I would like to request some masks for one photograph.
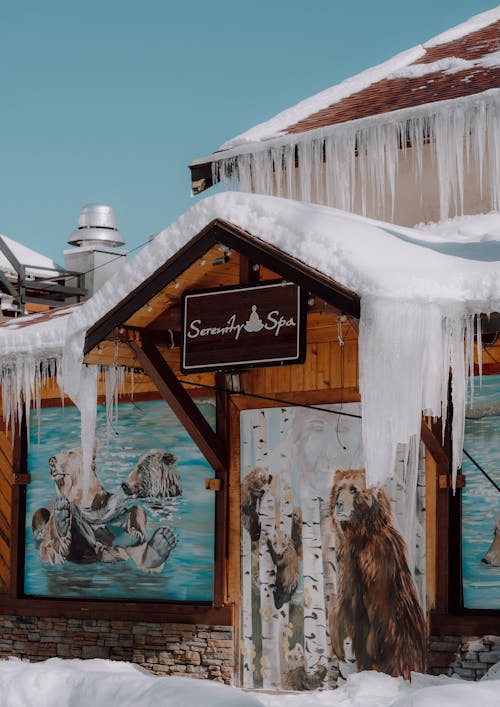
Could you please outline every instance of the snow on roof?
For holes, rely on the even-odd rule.
[[[61,267],[50,258],[35,251],[6,236],[0,234],[8,247],[20,263],[27,266],[26,274],[29,276],[46,277],[52,277],[56,274],[54,270],[60,271]],[[4,254],[0,250],[0,271],[15,277],[16,273],[12,265]]]
[[[290,107],[268,120],[227,141],[211,156],[193,160],[192,165],[204,164],[236,152],[244,146],[275,139],[285,135],[304,132],[383,113],[465,96],[500,87],[500,6],[480,14],[424,43],[398,54],[382,64],[372,67]]]
[[[34,376],[38,370],[35,364],[48,355],[62,361],[64,388],[77,404],[83,389],[82,364],[86,331],[155,272],[215,218],[228,221],[361,295],[361,308],[359,350],[363,437],[368,481],[380,484],[392,472],[397,443],[419,434],[421,412],[446,417],[449,367],[455,372],[453,391],[454,419],[454,462],[457,469],[462,447],[460,421],[465,409],[466,381],[463,341],[470,341],[474,314],[500,312],[500,238],[492,231],[486,240],[476,233],[464,234],[459,242],[442,235],[384,223],[323,206],[262,195],[226,192],[204,199],[155,238],[92,297],[69,315],[18,329],[0,328],[0,360],[3,382],[17,392],[16,374],[31,382],[29,374],[13,372],[13,365],[18,366],[21,352]]]

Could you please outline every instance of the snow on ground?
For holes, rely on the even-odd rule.
[[[175,676],[157,677],[138,666],[129,663],[97,659],[87,660],[52,658],[42,662],[30,663],[14,659],[0,661],[0,707],[121,707],[200,707],[258,707],[397,707],[466,707],[478,703],[483,707],[498,707],[500,700],[500,683],[494,675],[477,683],[470,683],[458,679],[414,674],[411,684],[400,678],[394,678],[377,672],[364,672],[349,676],[347,683],[336,690],[310,693],[278,694],[250,693],[209,681]]]

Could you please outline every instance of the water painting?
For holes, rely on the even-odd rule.
[[[242,686],[252,688],[303,690],[335,687],[355,671],[376,669],[408,678],[411,670],[424,671],[425,648],[425,478],[424,457],[419,443],[399,447],[394,477],[385,487],[367,488],[364,472],[359,403],[340,406],[324,405],[322,410],[294,407],[248,410],[241,413],[241,553],[242,573],[241,654],[240,673]]]
[[[500,492],[468,458],[464,455],[463,468],[466,479],[466,485],[462,492],[462,562],[464,607],[470,609],[500,609]],[[466,413],[464,447],[473,459],[480,465],[496,484],[500,487],[500,374],[482,377],[482,387],[479,383],[479,378],[475,378],[474,403],[468,408]]]
[[[24,594],[29,596],[59,598],[210,602],[213,596],[214,550],[214,493],[205,489],[205,480],[214,476],[213,471],[164,400],[121,403],[115,420],[108,420],[105,405],[98,406],[95,444],[91,473],[83,480],[79,411],[75,407],[45,408],[40,411],[40,429],[36,419],[32,419],[27,469],[32,477],[27,489],[25,539]],[[197,404],[211,425],[215,420],[214,400],[205,398]]]

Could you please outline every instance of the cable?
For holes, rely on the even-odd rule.
[[[250,397],[292,406],[316,410],[339,416],[344,416],[359,419],[363,418],[361,415],[335,410],[328,409],[320,406],[300,403],[270,396],[252,393],[242,392],[236,392],[224,387],[199,383],[178,379],[180,383],[211,390]],[[500,487],[467,451],[463,448],[463,452],[467,457],[483,474],[490,482],[494,486],[496,490],[500,492]]]
[[[464,449],[463,448],[463,452],[467,457],[488,480],[495,488],[499,493],[500,491],[500,487],[489,475],[471,455]]]
[[[357,419],[361,419],[361,415],[328,409],[320,406],[310,405],[264,395],[230,390],[230,389],[219,386],[197,383],[180,379],[178,379],[180,383],[183,383],[188,385],[227,393],[235,395],[241,395],[292,406],[306,408],[320,411],[332,414],[341,415]]]

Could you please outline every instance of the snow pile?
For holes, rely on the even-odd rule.
[[[57,274],[53,270],[59,271],[62,269],[53,260],[13,240],[6,236],[0,234],[0,236],[19,262],[25,266],[27,276],[46,277],[53,277]],[[13,266],[4,254],[0,252],[0,271],[15,277],[17,274]]]
[[[438,60],[434,62],[422,63],[415,63],[395,71],[387,76],[386,79],[401,78],[412,78],[421,77],[435,72],[442,71],[447,74],[452,74],[466,70],[472,70],[478,67],[496,67],[500,65],[500,51],[493,52],[474,60],[467,60],[455,57],[449,57]]]
[[[211,681],[177,677],[157,677],[133,664],[99,659],[87,660],[65,660],[53,658],[46,661],[32,664],[14,659],[0,662],[0,707],[108,707],[112,705],[125,707],[197,707],[202,704],[206,707],[259,707],[259,700],[235,689]]]
[[[244,693],[236,688],[205,680],[174,676],[156,677],[138,666],[128,663],[98,659],[86,660],[52,658],[46,661],[32,664],[15,659],[0,662],[0,707],[108,707],[113,704],[122,707],[157,707],[197,707],[202,704],[206,707],[307,707],[337,706],[350,707],[425,707],[438,704],[442,707],[468,707],[472,704],[481,703],[482,707],[498,707],[499,681],[483,680],[478,683],[467,683],[458,679],[413,674],[411,683],[376,672],[364,672],[349,676],[346,684],[333,691],[293,694]]]
[[[415,225],[414,228],[421,231],[425,231],[439,235],[447,239],[458,242],[491,241],[500,241],[500,212],[493,211],[487,214],[467,215],[448,219],[438,222],[420,223]]]
[[[460,464],[467,377],[472,351],[472,334],[475,315],[500,311],[500,239],[453,241],[437,234],[386,224],[326,207],[254,194],[224,193],[202,200],[152,241],[93,297],[69,316],[66,333],[61,332],[57,350],[62,357],[64,388],[77,404],[83,389],[82,367],[84,342],[87,330],[177,253],[180,248],[216,218],[228,221],[278,248],[355,292],[361,297],[360,347],[360,380],[367,475],[371,484],[382,483],[390,472],[397,444],[419,434],[421,410],[436,416],[446,415],[449,369],[453,370],[453,387],[455,468]],[[7,333],[0,328],[0,360],[12,360],[12,355],[22,349],[27,360],[39,360],[40,351],[53,351],[54,333],[34,324],[32,333],[21,329]],[[33,369],[20,366],[9,374],[17,377],[14,389],[19,390],[23,380],[29,381]],[[87,394],[82,416],[92,425],[92,400]],[[466,359],[463,354],[464,335],[468,345]]]

